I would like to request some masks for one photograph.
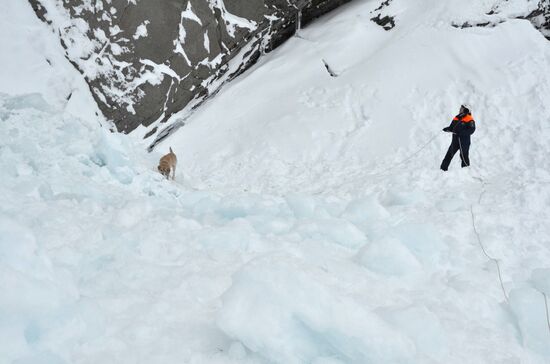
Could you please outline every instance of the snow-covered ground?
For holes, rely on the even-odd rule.
[[[396,16],[396,27],[388,33],[370,20],[377,1],[356,1],[313,24],[228,86],[187,120],[187,124],[148,155],[140,138],[109,133],[84,82],[64,57],[60,44],[24,1],[7,1],[0,16],[0,197],[0,364],[131,363],[542,363],[550,362],[550,329],[544,295],[550,296],[550,147],[550,43],[526,21],[509,19],[493,28],[453,28],[469,20],[505,20],[531,7],[533,2],[512,1],[492,18],[486,15],[496,1],[393,0],[383,13]],[[437,170],[451,137],[442,132],[463,102],[471,105],[477,124],[471,151],[472,168],[460,170],[457,156],[447,174]],[[180,159],[175,182],[162,180],[155,166],[170,145]],[[334,79],[326,73],[322,58],[340,75]]]

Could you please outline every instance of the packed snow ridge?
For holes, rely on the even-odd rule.
[[[393,0],[354,2],[300,32],[299,36],[262,58],[256,66],[230,84],[189,118],[186,124],[149,154],[140,134],[122,135],[110,132],[81,76],[66,59],[57,38],[24,1],[8,1],[0,15],[0,170],[0,364],[130,363],[548,363],[550,359],[550,212],[550,128],[550,42],[527,20],[516,17],[537,8],[536,2]],[[446,173],[437,170],[451,137],[442,131],[464,102],[470,104],[478,129],[472,137],[471,166],[461,170],[457,156]],[[177,179],[168,181],[156,171],[158,160],[171,146],[178,157]],[[465,22],[476,24],[498,5],[500,20],[491,27],[454,27]],[[394,18],[395,26],[388,31],[372,20],[378,16]],[[331,78],[322,59],[339,75]]]

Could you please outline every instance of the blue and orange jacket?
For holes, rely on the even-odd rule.
[[[475,122],[471,114],[466,114],[462,115],[460,114],[453,118],[452,123],[448,127],[443,130],[453,133],[453,138],[457,137],[461,139],[461,141],[465,141],[470,142],[470,136],[474,133],[476,129]]]

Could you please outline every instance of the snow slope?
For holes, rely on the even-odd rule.
[[[5,1],[1,4],[3,10],[0,14],[0,47],[2,54],[0,73],[0,92],[13,94],[40,93],[47,103],[57,110],[63,110],[74,113],[83,119],[97,122],[99,113],[83,77],[67,62],[62,48],[56,35],[44,24],[34,19],[36,17],[30,5],[23,1]]]
[[[189,118],[186,125],[149,155],[140,139],[110,133],[99,126],[89,92],[64,58],[60,47],[23,2],[9,4],[0,24],[2,47],[13,50],[1,59],[0,145],[0,363],[547,363],[550,359],[550,331],[544,297],[550,295],[549,152],[550,43],[526,21],[509,19],[534,4],[520,1],[494,17],[507,20],[493,28],[456,29],[450,24],[485,18],[496,1],[395,0],[382,10],[396,19],[396,27],[388,32],[369,20],[378,1],[355,2],[301,31],[301,35],[267,56]],[[447,174],[437,169],[451,137],[441,132],[462,102],[471,104],[478,126],[471,149],[472,168],[461,170],[455,160]],[[175,183],[163,180],[155,170],[157,160],[171,145],[180,160]],[[24,46],[14,35],[20,34],[45,47]],[[326,61],[340,76],[330,78],[320,59]],[[65,91],[72,90],[80,97],[64,102]],[[43,62],[43,53],[56,62]]]

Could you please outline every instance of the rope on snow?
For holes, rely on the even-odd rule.
[[[543,295],[544,298],[546,314],[547,324],[550,333],[550,315],[548,307],[548,302],[546,293],[538,291]]]
[[[490,260],[494,262],[497,268],[498,276],[500,284],[506,303],[509,304],[509,300],[503,284],[502,275],[500,265],[498,260],[489,255],[484,247],[475,223],[475,215],[473,209],[473,203],[470,208],[472,223],[473,228],[479,245],[484,255]],[[540,292],[544,299],[546,319],[548,329],[550,334],[550,313],[549,309],[548,300],[546,293],[539,290],[540,289],[534,288],[539,292]],[[478,200],[478,204],[480,205],[482,197],[485,192],[485,185],[487,184],[482,177],[475,177],[480,181],[482,185],[482,190],[480,193]]]
[[[497,259],[494,258],[488,254],[485,248],[482,243],[479,232],[478,232],[475,221],[475,215],[473,209],[473,205],[471,205],[470,208],[472,223],[475,235],[476,235],[478,243],[484,255],[490,260],[494,262],[497,268],[498,276],[501,288],[506,302],[509,303],[508,297],[504,287],[500,265]]]
[[[509,304],[508,296],[504,287],[500,265],[498,260],[489,255],[484,247],[479,233],[476,226],[473,205],[471,203],[470,208],[472,226],[477,239],[477,241],[483,253],[489,260],[494,262],[496,266],[499,280],[502,291],[505,301]],[[478,205],[481,201],[482,197],[485,192],[485,187],[486,183],[482,177],[475,177],[480,181],[482,185],[482,189],[479,196],[478,201]],[[460,155],[463,163],[466,162],[462,148],[460,138],[458,138],[459,143]],[[465,166],[469,167],[469,163]]]
[[[383,174],[396,168],[409,161],[415,157],[429,145],[441,134],[439,133],[435,133],[429,140],[416,151],[403,160],[396,163],[382,170],[372,174],[367,175],[370,177],[383,175]]]

